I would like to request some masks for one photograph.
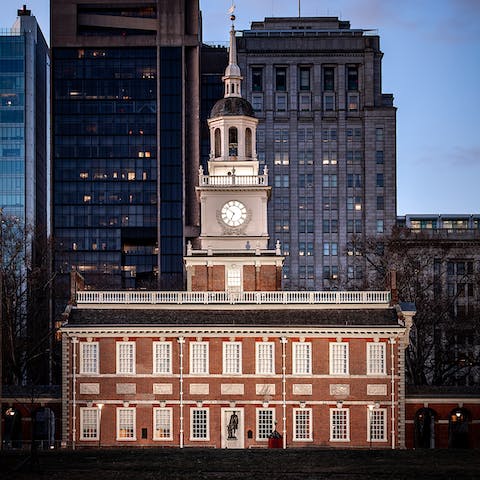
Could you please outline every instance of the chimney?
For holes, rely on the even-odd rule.
[[[395,305],[399,303],[399,299],[398,292],[397,283],[396,270],[393,269],[389,271],[389,286],[391,294],[391,305]]]

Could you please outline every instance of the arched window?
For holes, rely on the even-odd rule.
[[[250,128],[247,128],[245,132],[245,153],[247,158],[251,158],[252,156],[252,132]]]
[[[449,448],[469,448],[469,426],[470,416],[468,410],[461,408],[457,408],[451,411],[449,421]]]
[[[414,422],[415,434],[415,448],[435,448],[435,412],[429,408],[421,408],[416,413]]]
[[[216,128],[214,134],[214,154],[215,158],[217,158],[221,156],[221,132],[219,128]]]
[[[238,154],[238,132],[236,127],[230,127],[229,130],[229,156],[237,156]]]

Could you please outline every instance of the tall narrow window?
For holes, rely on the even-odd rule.
[[[274,356],[274,342],[256,342],[256,373],[269,375],[275,373]]]
[[[122,342],[117,342],[117,374],[135,374],[135,342],[129,341]]]
[[[293,441],[308,441],[312,440],[312,410],[310,409],[303,408],[299,409],[293,409],[294,421],[294,430]]]
[[[208,342],[190,342],[190,374],[208,374],[209,368],[209,361]]]
[[[350,441],[350,433],[349,410],[344,408],[342,409],[330,409],[330,441],[336,442],[339,441]]]
[[[230,127],[229,130],[229,156],[237,156],[238,154],[238,131],[236,127]]]
[[[377,342],[373,343],[367,343],[367,374],[375,375],[376,374],[383,375],[386,373],[385,350],[385,342]]]
[[[172,374],[172,342],[153,342],[153,374]]]
[[[368,411],[367,434],[367,441],[372,442],[383,442],[387,440],[386,429],[386,409],[373,409]]]
[[[117,408],[117,440],[136,440],[136,413],[135,408],[131,407],[123,408]]]
[[[310,67],[300,67],[299,70],[299,90],[304,91],[309,91],[311,87],[310,86]]]
[[[347,90],[350,91],[358,91],[358,67],[354,66],[349,66],[351,67],[347,67]]]
[[[80,408],[80,440],[94,440],[98,439],[98,408]]]
[[[227,269],[227,277],[226,281],[227,285],[227,290],[230,291],[240,291],[242,286],[242,280],[241,269],[232,267]]]
[[[276,67],[275,70],[275,90],[278,91],[286,91],[287,89],[287,71],[286,67]]]
[[[324,67],[323,70],[323,90],[326,91],[334,91],[334,67]]]
[[[190,440],[209,440],[209,410],[206,408],[192,408],[191,413]]]
[[[263,91],[263,69],[260,67],[253,67],[251,71],[252,73],[252,91],[256,92]]]
[[[252,132],[250,128],[247,128],[245,132],[245,154],[247,158],[251,158],[252,156]]]
[[[242,346],[241,342],[223,342],[223,374],[242,374],[242,352],[241,348]]]
[[[312,373],[311,362],[311,342],[292,342],[293,354],[293,374],[301,375],[310,374]]]
[[[221,156],[221,132],[219,128],[218,128],[216,129],[215,130],[214,136],[215,146],[215,153],[214,151],[215,158],[217,158]]]
[[[270,408],[268,409],[257,409],[256,422],[257,426],[256,433],[256,440],[267,440],[270,434],[274,431],[275,425],[274,423],[275,419],[275,410]]]
[[[154,428],[153,437],[154,440],[173,440],[172,427],[172,408],[153,408],[153,424]]]
[[[80,342],[80,374],[99,374],[99,363],[98,352],[99,346],[98,342]]]
[[[349,372],[349,362],[348,347],[348,343],[344,342],[339,342],[333,343],[333,341],[330,345],[330,375],[347,375]]]

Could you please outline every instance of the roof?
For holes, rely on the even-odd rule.
[[[255,117],[254,111],[252,106],[246,99],[239,97],[228,97],[220,99],[216,102],[212,109],[210,114],[210,118],[225,116],[244,116]]]
[[[377,326],[394,328],[399,326],[398,318],[394,308],[350,309],[304,309],[300,308],[282,309],[275,308],[262,310],[230,309],[161,309],[145,308],[141,309],[117,308],[72,308],[67,324],[62,328],[89,326],[154,326],[237,326],[299,327],[332,326],[340,327],[344,326],[373,327]]]

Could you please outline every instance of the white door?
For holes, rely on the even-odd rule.
[[[221,412],[222,418],[221,429],[221,448],[244,448],[244,412],[242,408],[222,408]]]

